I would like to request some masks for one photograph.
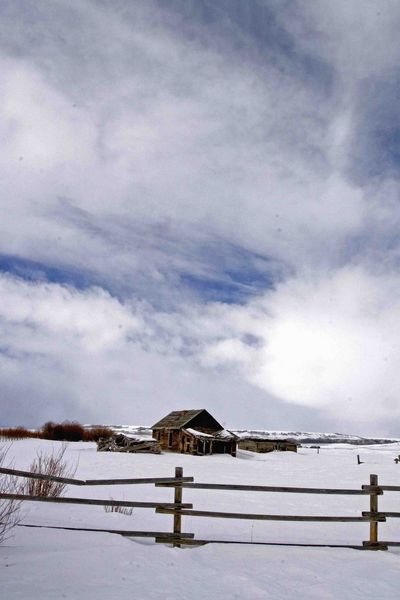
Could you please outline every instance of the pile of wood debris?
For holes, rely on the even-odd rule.
[[[157,440],[150,438],[144,438],[132,437],[119,433],[110,437],[104,438],[100,438],[97,443],[97,450],[100,451],[126,452],[131,453],[152,453],[161,454],[161,448]]]

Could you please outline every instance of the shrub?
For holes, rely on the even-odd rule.
[[[20,520],[20,501],[16,500],[0,499],[0,543],[9,538],[11,530],[19,524]],[[0,474],[0,493],[11,493],[16,494],[22,492],[21,485],[11,476]],[[7,466],[4,464],[9,448],[9,446],[7,447],[0,448],[0,466]]]
[[[60,441],[98,441],[99,438],[112,436],[113,432],[109,427],[97,426],[86,428],[78,422],[73,422],[65,421],[61,423],[56,423],[49,421],[42,426],[39,436],[45,439]]]
[[[68,478],[74,478],[77,466],[70,468],[64,458],[67,446],[63,445],[58,451],[53,451],[51,455],[46,455],[40,451],[37,452],[36,458],[31,464],[29,470],[33,473],[43,474],[52,476]],[[34,496],[49,497],[57,497],[62,495],[67,484],[60,482],[48,480],[34,479],[27,479],[24,490],[26,494]]]
[[[86,429],[84,435],[84,441],[93,441],[97,442],[101,438],[106,438],[111,437],[114,433],[112,429],[104,426],[96,426],[89,429]]]
[[[51,440],[64,441],[80,441],[84,440],[85,434],[85,428],[80,423],[65,421],[61,423],[55,423],[50,421],[44,424],[42,428],[40,437]]]
[[[38,438],[41,432],[29,430],[24,427],[19,426],[19,427],[0,428],[0,438],[8,440],[15,439],[34,438]]]

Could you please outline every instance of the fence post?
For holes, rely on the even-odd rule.
[[[377,550],[387,550],[387,546],[378,542],[378,521],[370,521],[370,538],[368,542],[363,542],[363,546],[368,549]],[[378,494],[377,490],[378,482],[378,475],[374,474],[370,474],[370,517],[379,512],[378,511]]]
[[[378,544],[378,523],[375,521],[370,521],[370,544],[374,545]],[[370,512],[374,513],[378,512],[378,496],[371,488],[370,493]],[[370,487],[375,486],[374,487],[378,485],[378,476],[375,474],[370,474]]]
[[[181,535],[181,520],[182,518],[180,512],[177,512],[173,518],[173,533]],[[174,504],[182,504],[182,484],[175,484],[174,489]],[[175,478],[183,478],[183,467],[175,467]],[[173,547],[181,547],[180,541],[174,541]]]

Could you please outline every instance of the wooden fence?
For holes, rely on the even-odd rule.
[[[22,524],[27,527],[48,527],[54,529],[61,529],[85,531],[109,532],[129,537],[153,537],[156,542],[171,543],[175,546],[190,545],[203,545],[209,543],[234,543],[328,547],[345,547],[372,550],[387,550],[389,546],[400,546],[400,541],[383,541],[378,539],[378,523],[393,518],[400,518],[400,512],[384,512],[378,510],[378,498],[386,492],[400,492],[400,486],[378,485],[378,475],[371,474],[369,484],[361,486],[361,489],[288,487],[233,484],[195,483],[193,477],[183,477],[183,468],[175,467],[175,477],[122,479],[83,480],[59,477],[0,467],[0,473],[14,476],[53,481],[78,486],[153,484],[157,487],[174,488],[174,502],[152,502],[66,497],[48,497],[6,493],[0,494],[0,499],[7,499],[19,501],[35,501],[53,503],[124,507],[154,508],[156,513],[173,516],[173,532],[116,530],[104,529],[45,526]],[[182,532],[182,516],[225,519],[238,519],[266,521],[315,522],[341,522],[352,523],[365,522],[369,523],[369,539],[364,541],[360,545],[296,543],[292,544],[265,542],[251,542],[240,540],[228,540],[194,539],[194,534]],[[365,496],[370,497],[370,511],[363,511],[359,516],[329,516],[289,515],[225,512],[193,509],[193,504],[182,502],[183,488],[222,491],[245,491],[249,492]]]

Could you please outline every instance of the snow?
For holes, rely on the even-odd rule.
[[[211,435],[191,428],[187,428],[183,431],[186,431],[196,437],[203,438],[210,438],[214,439],[217,438],[222,439],[233,440],[235,439],[233,435],[229,432],[225,430],[222,430],[218,431]]]
[[[400,439],[386,438],[367,438],[348,434],[334,433],[312,432],[284,431],[260,430],[252,430],[242,429],[231,431],[239,438],[244,438],[280,440],[286,440],[291,439],[303,444],[312,443],[320,443],[324,444],[331,443],[342,443],[358,445],[365,445],[400,442]]]
[[[191,428],[187,428],[184,430],[196,437],[212,438],[215,437],[211,435],[204,432],[201,432]]]
[[[131,426],[128,425],[124,426],[107,426],[111,429],[117,434],[122,434],[129,438],[146,441],[153,438],[153,432],[149,427],[145,426]]]
[[[3,598],[52,600],[62,598],[91,600],[137,598],[173,600],[228,598],[253,600],[283,597],[287,599],[397,599],[400,582],[400,549],[392,548],[386,552],[371,552],[340,548],[319,548],[226,544],[211,544],[203,547],[179,549],[156,544],[151,539],[141,538],[130,539],[111,534],[19,527],[12,538],[0,547],[0,591]],[[400,467],[392,460],[400,454],[400,443],[365,446],[330,444],[318,452],[310,448],[299,448],[298,453],[277,452],[260,455],[239,450],[237,458],[225,455],[198,457],[165,453],[160,455],[142,454],[98,453],[93,443],[69,443],[67,449],[68,462],[77,465],[76,477],[83,479],[172,476],[175,466],[183,466],[184,475],[193,475],[196,482],[236,483],[267,485],[358,488],[369,481],[369,473],[378,473],[380,483],[400,485]],[[247,521],[183,517],[183,531],[194,533],[200,539],[309,543],[359,544],[368,537],[369,523],[303,523]],[[329,496],[183,489],[183,500],[194,504],[195,509],[241,512],[283,514],[360,515],[362,510],[368,510],[369,497],[359,496]],[[38,525],[172,531],[172,516],[157,514],[148,509],[135,509],[132,516],[105,512],[102,507],[30,503],[23,504],[23,522]],[[156,501],[172,501],[173,490],[147,485],[132,486],[69,487],[65,495],[71,496]],[[59,443],[33,439],[14,442],[9,453],[16,468],[27,469],[38,448],[49,453]],[[400,541],[400,519],[391,519],[379,526],[379,539]],[[381,510],[398,511],[400,493],[387,493],[378,500]],[[364,464],[357,464],[357,453]]]

